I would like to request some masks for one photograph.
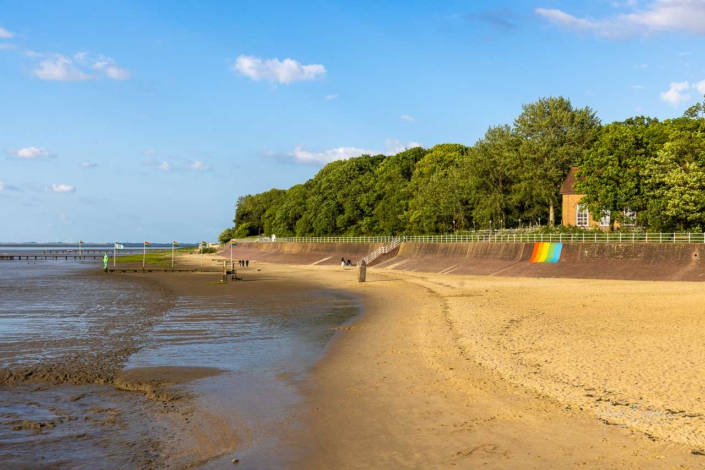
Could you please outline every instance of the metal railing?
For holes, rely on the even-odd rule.
[[[379,248],[370,253],[361,260],[360,261],[361,264],[364,261],[366,265],[377,259],[381,256],[388,253],[397,248],[404,242],[406,237],[398,237],[391,241],[390,243]]]
[[[581,233],[554,233],[550,234],[540,233],[505,232],[479,232],[471,234],[455,235],[424,235],[399,237],[383,236],[351,237],[278,237],[273,241],[269,238],[263,238],[258,241],[263,242],[314,243],[381,243],[390,244],[399,240],[406,242],[423,243],[522,243],[545,242],[572,243],[696,243],[705,244],[705,233],[685,233],[607,232],[588,231]]]

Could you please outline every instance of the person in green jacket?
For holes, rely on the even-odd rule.
[[[104,272],[107,272],[109,259],[107,252],[104,255],[103,261],[104,263]]]

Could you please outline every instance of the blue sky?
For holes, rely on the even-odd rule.
[[[705,0],[537,0],[494,2],[448,1],[260,2],[0,1],[0,241],[185,241],[212,240],[232,221],[236,197],[277,187],[286,188],[312,177],[325,162],[369,152],[393,153],[408,146],[454,142],[471,145],[492,125],[511,123],[523,104],[551,94],[569,97],[575,106],[591,106],[605,123],[641,114],[663,118],[676,117],[705,94]]]

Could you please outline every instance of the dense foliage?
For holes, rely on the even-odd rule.
[[[641,116],[602,126],[594,111],[589,108],[575,109],[567,98],[546,98],[525,106],[512,125],[492,127],[475,145],[443,144],[427,149],[413,148],[392,156],[368,155],[328,164],[311,179],[287,190],[275,189],[237,199],[235,227],[224,230],[219,239],[257,235],[297,236],[431,234],[463,230],[526,226],[540,221],[550,225],[560,220],[560,186],[573,166],[579,167],[576,191],[586,194],[585,202],[593,215],[608,209],[613,215],[612,222],[623,222],[625,209],[637,211],[637,225],[657,230],[702,230],[705,223],[705,103],[688,108],[683,118],[662,121]]]

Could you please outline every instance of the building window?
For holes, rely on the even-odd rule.
[[[625,226],[634,226],[636,221],[637,214],[636,211],[632,211],[631,209],[626,209],[622,212],[624,213],[625,220],[623,224]]]
[[[581,227],[587,227],[589,219],[589,214],[586,206],[580,204],[576,206],[576,226]]]
[[[602,227],[606,227],[610,225],[610,211],[608,210],[602,210],[602,215],[600,219],[600,226]]]

